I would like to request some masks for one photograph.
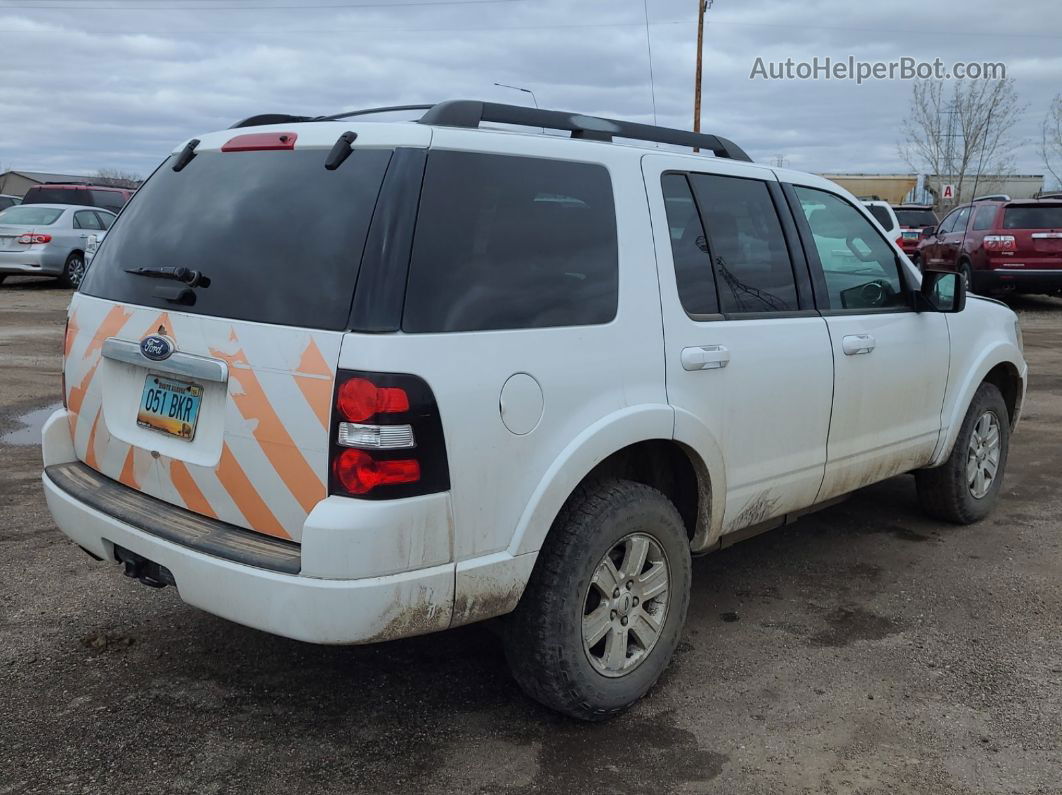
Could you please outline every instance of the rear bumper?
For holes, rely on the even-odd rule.
[[[42,475],[47,504],[60,530],[77,544],[103,560],[115,561],[115,544],[169,569],[184,602],[234,622],[292,639],[325,644],[347,644],[373,642],[435,631],[449,627],[453,599],[454,565],[448,564],[381,577],[352,580],[320,579],[265,570],[206,554],[151,534],[88,506],[61,489],[46,474]]]
[[[42,247],[35,248],[28,247],[23,251],[0,251],[0,274],[30,274],[61,275],[65,266],[65,258],[60,255]]]
[[[982,293],[1007,291],[1037,293],[1050,293],[1062,290],[1062,269],[999,269],[973,270],[973,291]]]

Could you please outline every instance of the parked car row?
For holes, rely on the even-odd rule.
[[[24,203],[0,211],[0,283],[11,274],[56,276],[67,286],[76,288],[84,276],[86,265],[86,250],[93,249],[116,218],[116,214],[101,208],[59,204],[28,204]]]

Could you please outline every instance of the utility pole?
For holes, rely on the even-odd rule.
[[[693,132],[700,132],[701,102],[702,66],[703,35],[704,19],[706,11],[711,4],[712,0],[697,0],[698,10],[697,46],[696,59],[695,86]]]

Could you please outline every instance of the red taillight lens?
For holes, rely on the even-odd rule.
[[[37,234],[27,233],[17,237],[17,243],[28,245],[49,243],[52,239],[52,236],[47,234]]]
[[[379,413],[396,413],[409,411],[409,400],[405,389],[393,387],[378,387],[369,380],[361,378],[351,378],[341,384],[338,390],[336,407],[344,418],[351,422],[364,422]]]
[[[380,485],[394,485],[415,483],[420,480],[420,463],[413,459],[387,460],[377,460],[367,453],[359,450],[346,449],[333,459],[333,471],[336,478],[345,490],[352,494],[365,494]]]
[[[1016,249],[1016,241],[1014,236],[1010,235],[986,235],[983,241],[984,247],[987,251],[1004,251],[1009,250],[1011,251]]]

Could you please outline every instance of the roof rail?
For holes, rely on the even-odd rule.
[[[652,125],[617,120],[568,112],[472,100],[451,100],[429,105],[398,105],[351,111],[327,116],[308,117],[283,114],[259,114],[237,122],[230,129],[253,126],[319,121],[332,121],[358,116],[399,111],[420,110],[427,111],[417,120],[420,124],[467,128],[478,128],[482,122],[490,122],[571,131],[571,137],[609,142],[616,137],[710,150],[718,157],[750,162],[751,158],[736,144],[723,137]]]
[[[976,197],[972,200],[973,202],[982,201],[1011,201],[1011,197],[1009,195],[1000,193],[1001,194],[989,194]]]
[[[722,137],[657,126],[584,115],[575,113],[471,100],[450,100],[433,105],[420,119],[419,123],[429,125],[476,128],[483,122],[491,122],[571,131],[573,138],[609,141],[616,137],[710,150],[718,157],[751,162],[751,158],[737,145]]]

